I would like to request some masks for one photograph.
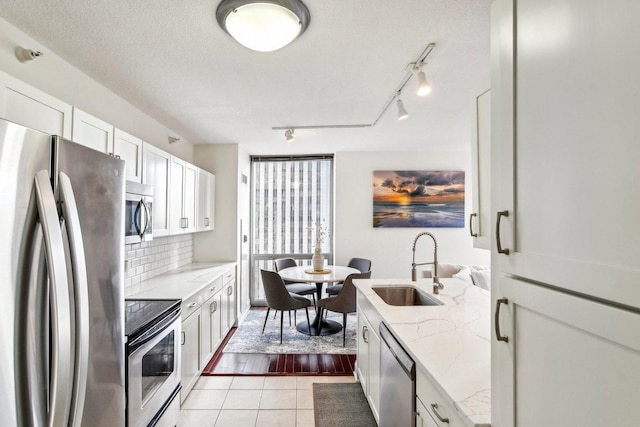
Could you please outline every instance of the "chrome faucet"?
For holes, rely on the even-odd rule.
[[[439,294],[439,291],[445,287],[439,280],[438,273],[437,246],[437,242],[434,235],[428,232],[422,232],[416,236],[415,241],[414,239],[412,250],[413,254],[413,258],[411,276],[412,281],[417,281],[417,274],[416,267],[423,265],[433,265],[433,294]],[[415,259],[416,248],[416,244],[420,237],[425,235],[431,237],[434,243],[434,257],[433,262],[417,263]]]

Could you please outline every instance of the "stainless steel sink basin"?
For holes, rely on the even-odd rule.
[[[390,305],[397,306],[437,306],[444,305],[444,303],[432,297],[425,292],[416,288],[409,286],[377,286],[372,288],[377,295],[379,295],[384,302]]]

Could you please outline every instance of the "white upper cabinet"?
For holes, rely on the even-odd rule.
[[[640,153],[638,112],[640,108],[640,55],[631,54],[638,44],[637,18],[640,14],[640,2],[612,0],[603,8],[599,3],[574,0],[518,0],[516,9],[511,1],[493,2],[505,9],[500,19],[493,22],[492,95],[492,192],[497,191],[494,208],[494,222],[501,211],[498,242],[503,252],[496,255],[500,271],[625,305],[640,307],[640,271],[638,264],[640,225],[637,216],[640,211]],[[595,31],[585,31],[587,25]]]
[[[33,129],[53,135],[59,135],[69,139],[72,134],[72,106],[37,89],[5,73],[0,70],[0,117]]]
[[[196,223],[197,201],[198,194],[197,190],[198,174],[198,168],[183,160],[175,156],[171,156],[170,168],[171,182],[169,192],[170,209],[169,210],[169,230],[170,234],[175,234],[188,233],[196,231]]]
[[[154,237],[159,237],[169,235],[169,214],[170,210],[169,201],[169,191],[171,184],[170,180],[171,170],[171,155],[156,147],[143,141],[142,149],[143,153],[142,180],[142,184],[153,185],[153,231]]]
[[[214,229],[215,195],[215,175],[203,169],[198,169],[198,206],[197,227],[197,231],[208,231]]]
[[[491,207],[491,184],[490,180],[491,156],[490,144],[491,132],[490,111],[491,107],[489,83],[475,92],[472,101],[472,136],[471,140],[472,168],[472,187],[473,191],[472,210],[469,220],[470,233],[473,238],[474,247],[484,249],[491,249],[491,224],[492,220]]]
[[[113,152],[115,156],[125,160],[126,164],[126,180],[133,181],[140,183],[142,182],[142,140],[121,130],[116,128],[114,131],[113,148]]]
[[[113,140],[114,126],[83,111],[74,107],[73,110],[73,125],[72,140],[75,142],[103,153],[113,155]]]

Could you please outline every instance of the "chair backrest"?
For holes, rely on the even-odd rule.
[[[287,290],[284,282],[280,275],[276,272],[261,270],[261,275],[265,293],[266,300],[269,307],[273,309],[285,311],[304,307],[304,304],[303,304],[292,297]]]
[[[358,270],[362,273],[370,272],[371,270],[371,260],[362,258],[351,258],[348,264],[348,267],[354,268]]]
[[[350,274],[344,281],[342,288],[336,297],[330,298],[331,302],[331,310],[343,313],[350,313],[356,311],[356,289],[353,283],[353,279],[369,279],[371,276],[371,271],[363,273],[359,273]]]
[[[282,259],[278,259],[274,260],[275,267],[275,271],[277,272],[283,269],[291,267],[296,267],[297,265],[296,261],[292,258],[280,258]]]

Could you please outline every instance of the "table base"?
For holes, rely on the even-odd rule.
[[[318,333],[318,327],[316,322],[311,323],[311,335],[318,335],[323,336],[335,334],[342,330],[342,325],[339,323],[332,320],[322,320],[321,323],[320,333]],[[296,327],[297,330],[302,333],[309,334],[309,327],[306,321],[297,324]]]

